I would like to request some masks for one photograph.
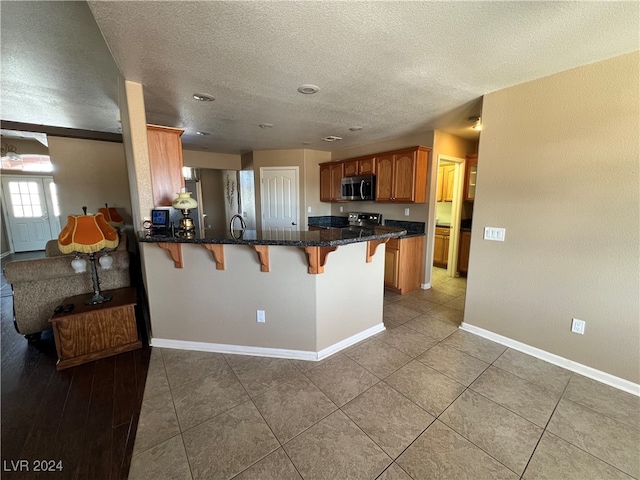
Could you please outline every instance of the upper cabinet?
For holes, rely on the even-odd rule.
[[[175,128],[152,125],[147,125],[147,133],[150,169],[154,202],[154,206],[171,206],[173,201],[184,186],[184,179],[182,171],[183,163],[181,136],[184,130]]]
[[[341,201],[341,178],[358,175],[376,175],[376,201],[383,202],[414,203],[425,203],[427,199],[427,181],[428,159],[431,148],[418,146],[412,148],[334,162],[320,163],[320,201]]]
[[[475,197],[476,186],[477,168],[477,155],[468,155],[466,158],[465,181],[464,186],[464,201],[474,201]]]
[[[328,202],[341,200],[341,180],[344,175],[344,162],[328,162],[320,164],[320,201]]]
[[[344,167],[344,176],[347,177],[361,175],[370,175],[375,173],[375,156],[369,156],[365,157],[343,161]]]
[[[383,153],[376,156],[375,166],[376,178],[376,201],[385,202],[412,203],[424,203],[427,199],[427,176],[429,148],[420,146],[409,149]]]
[[[455,167],[454,165],[440,165],[438,169],[437,188],[437,202],[452,202],[453,198],[453,191]]]

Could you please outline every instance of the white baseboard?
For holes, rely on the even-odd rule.
[[[328,347],[318,352],[261,347],[188,341],[157,338],[151,338],[150,345],[154,347],[199,351],[257,356],[315,361],[321,360],[360,341],[385,330],[385,326],[381,323],[377,325]]]
[[[463,322],[460,326],[460,329],[501,344],[513,349],[532,356],[561,367],[610,386],[640,397],[640,385],[568,359],[489,331]]]
[[[431,283],[427,283],[425,284],[421,284],[421,289],[425,290],[430,289],[431,289]]]

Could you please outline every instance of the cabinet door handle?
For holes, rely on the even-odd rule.
[[[298,224],[296,222],[292,222],[292,223],[290,224],[294,226]]]

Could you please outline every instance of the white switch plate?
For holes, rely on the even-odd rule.
[[[409,208],[405,208],[404,210],[404,214],[405,216],[409,216],[410,214],[410,210]]]
[[[257,322],[260,323],[266,323],[265,312],[264,310],[257,310]]]
[[[339,209],[340,212],[344,212],[342,211],[344,210],[342,206],[340,206]]]
[[[581,334],[583,335],[585,331],[586,322],[582,320],[574,318],[572,320],[572,324],[571,331],[575,333]]]
[[[501,241],[505,241],[505,229],[496,227],[484,227],[484,240]]]
[[[310,206],[309,205],[307,210],[309,214],[310,213],[312,212],[312,207]]]

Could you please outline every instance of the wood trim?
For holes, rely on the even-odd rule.
[[[201,244],[204,248],[210,251],[216,264],[216,268],[219,270],[225,270],[224,245],[220,244]]]
[[[378,246],[381,244],[386,243],[391,239],[388,238],[382,238],[384,239],[372,240],[367,242],[367,248],[366,263],[371,263],[372,261],[372,257],[374,256]]]
[[[307,255],[309,265],[308,270],[308,274],[320,274],[324,273],[324,267],[326,263],[328,254],[334,251],[338,248],[337,246],[331,247],[320,247],[317,246],[313,247],[303,247]]]
[[[183,260],[181,244],[177,243],[172,243],[158,242],[157,245],[164,250],[168,251],[174,263],[175,268],[183,268]]]
[[[270,270],[269,249],[267,245],[250,245],[250,247],[254,249],[258,255],[259,260],[261,265],[261,272],[269,272]]]

